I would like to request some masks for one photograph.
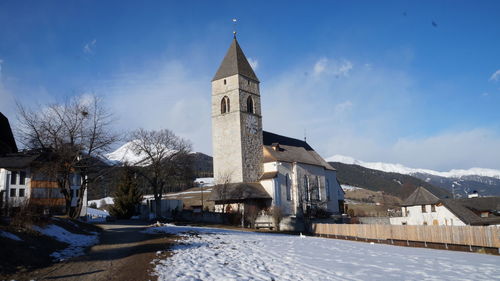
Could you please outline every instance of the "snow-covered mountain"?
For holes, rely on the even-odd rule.
[[[409,175],[425,181],[431,184],[445,189],[453,193],[464,196],[469,193],[475,190],[484,195],[500,195],[500,170],[480,168],[462,169],[454,169],[446,172],[442,172],[428,169],[412,168],[407,167],[400,164],[396,164],[380,162],[367,162],[355,159],[351,157],[339,155],[335,155],[327,159],[328,162],[338,162],[353,165],[357,165],[371,169],[385,172]]]
[[[427,169],[410,168],[400,164],[396,164],[380,162],[367,162],[355,159],[351,157],[340,155],[335,155],[331,157],[326,159],[329,162],[339,162],[347,164],[353,164],[376,170],[387,172],[392,172],[396,173],[412,175],[419,174],[427,174],[441,177],[452,178],[460,178],[468,176],[473,176],[490,177],[500,179],[500,170],[481,168],[471,168],[466,170],[462,169],[454,169],[447,172],[441,172],[433,170]]]
[[[146,155],[142,155],[136,154],[132,149],[133,145],[132,141],[124,144],[113,152],[110,153],[105,155],[107,159],[114,162],[135,164],[138,163],[142,162],[146,157]]]

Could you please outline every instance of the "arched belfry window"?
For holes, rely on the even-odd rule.
[[[230,109],[230,101],[228,97],[226,96],[224,96],[221,101],[221,114],[228,113],[229,113]]]
[[[252,113],[254,113],[254,104],[253,100],[251,96],[250,95],[247,99],[247,112]]]

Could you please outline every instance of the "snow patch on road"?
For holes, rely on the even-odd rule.
[[[33,226],[33,230],[34,230],[44,235],[52,237],[61,242],[69,244],[69,246],[63,250],[57,251],[51,254],[54,259],[60,261],[65,260],[72,257],[80,256],[84,254],[85,248],[97,244],[99,241],[98,234],[94,232],[90,235],[77,234],[70,232],[63,228],[56,225],[51,224],[44,227]]]
[[[179,244],[172,249],[173,256],[163,259],[159,256],[155,266],[155,273],[160,280],[368,280],[492,280],[500,277],[500,257],[489,255],[404,247],[311,237],[300,238],[299,236],[226,230],[212,228],[166,225],[147,229],[145,233],[168,233],[180,235]]]

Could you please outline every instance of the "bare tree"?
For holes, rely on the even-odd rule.
[[[277,231],[280,231],[280,224],[284,216],[284,212],[281,206],[276,206],[276,205],[272,207],[270,211]]]
[[[152,130],[138,129],[131,134],[131,150],[142,158],[139,163],[135,163],[136,171],[150,184],[154,196],[156,209],[156,216],[161,218],[161,201],[162,195],[168,186],[172,187],[177,179],[184,177],[184,174],[191,168],[189,154],[191,150],[191,143],[188,141],[177,136],[171,131],[167,129],[157,130]]]
[[[90,178],[87,176],[98,171],[101,162],[97,160],[110,149],[110,146],[118,140],[118,135],[111,130],[112,116],[102,104],[102,100],[96,96],[80,96],[69,99],[63,103],[56,103],[45,106],[38,106],[35,110],[29,109],[18,103],[18,112],[19,128],[18,135],[22,143],[27,149],[38,149],[47,155],[45,162],[38,172],[52,180],[56,181],[65,199],[66,214],[72,217],[78,217],[82,204],[81,199],[76,207],[71,206],[72,197],[71,186],[71,181],[74,174],[78,173],[82,175],[80,194],[84,194]]]
[[[222,213],[226,213],[225,206],[228,194],[228,191],[232,176],[232,172],[227,171],[218,175],[215,183],[217,186],[216,190],[215,188],[216,196],[222,203]]]

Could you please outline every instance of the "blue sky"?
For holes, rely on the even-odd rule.
[[[97,94],[104,97],[106,104],[115,115],[117,129],[126,131],[141,127],[152,129],[168,128],[193,142],[195,150],[211,154],[210,117],[210,81],[231,42],[233,26],[231,19],[237,18],[238,41],[254,65],[261,84],[264,129],[302,139],[305,131],[309,143],[324,157],[341,154],[367,161],[397,162],[408,166],[444,170],[475,167],[500,168],[500,3],[496,1],[224,1],[141,1],[1,1],[0,6],[0,110],[15,122],[15,99],[29,105],[58,101],[73,95]]]

